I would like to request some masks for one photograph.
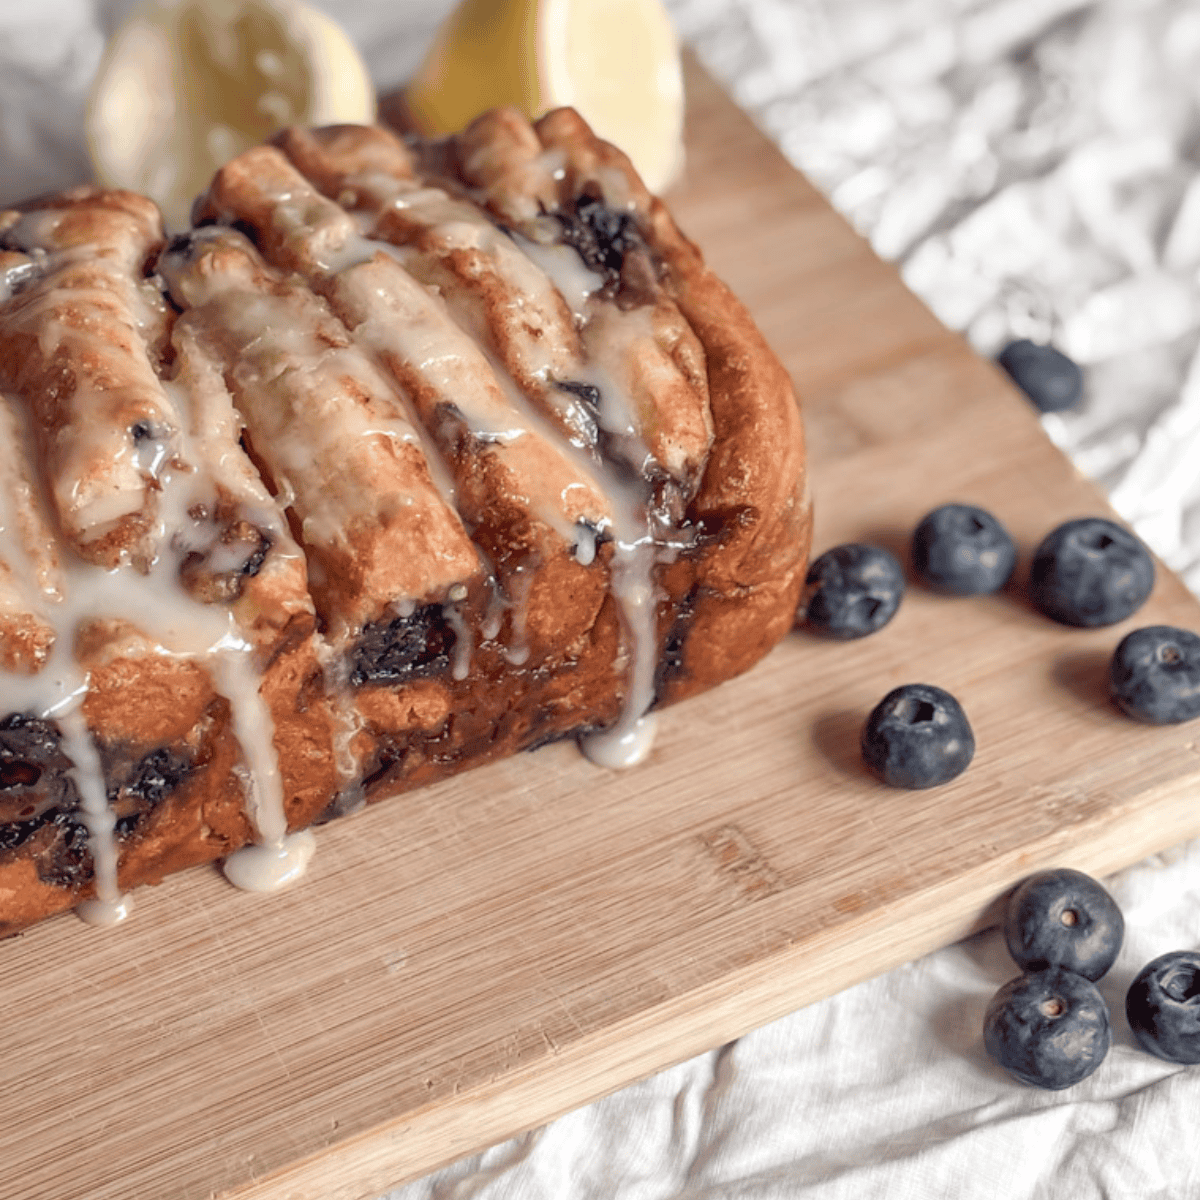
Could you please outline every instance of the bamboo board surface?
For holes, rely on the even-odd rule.
[[[865,642],[834,646],[796,634],[747,676],[661,715],[661,738],[649,763],[628,774],[605,772],[562,745],[470,773],[324,828],[306,882],[275,898],[239,894],[208,868],[139,892],[132,920],[100,932],[66,915],[0,945],[0,986],[6,1034],[0,1080],[0,1200],[368,1200],[396,1185],[968,933],[992,919],[1001,892],[1035,867],[1062,864],[1104,874],[1200,832],[1198,730],[1135,727],[1104,703],[1104,670],[1118,630],[1068,631],[1036,615],[1015,590],[982,601],[942,600],[913,587],[893,625]],[[752,309],[804,395],[817,507],[817,549],[850,539],[879,540],[901,553],[908,533],[927,509],[950,498],[983,503],[1008,523],[1024,555],[1061,519],[1107,511],[1097,491],[1072,470],[1004,379],[937,323],[700,70],[690,68],[689,173],[672,198],[679,221]],[[933,792],[893,793],[867,777],[856,744],[865,713],[895,684],[933,681],[959,695],[975,727],[979,753],[965,777]],[[1165,571],[1137,622],[1200,625],[1200,605]]]

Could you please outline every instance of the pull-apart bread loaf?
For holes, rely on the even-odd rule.
[[[0,215],[0,933],[72,906],[99,923],[120,918],[128,889],[194,863],[223,857],[235,883],[266,889],[299,872],[311,824],[464,768],[570,736],[603,766],[634,762],[648,747],[653,711],[747,670],[788,631],[803,577],[810,528],[800,418],[788,378],[749,318],[616,150],[597,139],[574,112],[560,109],[533,125],[512,111],[494,111],[448,142],[406,142],[379,128],[294,129],[228,163],[196,205],[192,230],[167,240],[155,205],[132,193],[79,188]]]

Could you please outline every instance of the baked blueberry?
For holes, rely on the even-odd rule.
[[[643,244],[636,222],[631,213],[610,208],[598,196],[584,195],[576,200],[574,215],[560,214],[559,220],[563,228],[564,241],[575,248],[588,267],[614,278],[619,275],[627,252]]]
[[[827,636],[845,640],[859,638],[874,633],[890,621],[898,609],[905,591],[904,571],[896,557],[883,548],[866,544],[852,543],[837,546],[818,557],[809,568],[801,611],[810,628]]]
[[[1170,1061],[1189,1064],[1200,1063],[1200,951],[1175,951],[1161,955],[1145,966],[1135,979],[1126,994],[1126,1013],[1129,1024],[1142,1046],[1150,1052]]]
[[[1114,963],[1124,938],[1124,920],[1118,905],[1100,883],[1083,873],[1069,868],[1037,872],[1020,883],[1010,897],[1005,909],[1004,932],[1008,949],[1017,965],[1028,972],[1057,965],[1094,981],[1102,977]]]
[[[447,669],[457,636],[441,605],[430,604],[419,607],[409,615],[365,625],[354,649],[350,682],[356,687],[371,683],[403,681]]]
[[[1030,578],[1030,595],[1037,608],[1059,623],[1080,627],[1099,627],[1117,623],[1136,612],[1150,594],[1155,581],[1155,568],[1149,552],[1133,533],[1109,520],[1095,517],[1070,520],[1051,531],[1035,552]]]
[[[1008,581],[1016,564],[1016,550],[1012,539],[1002,524],[987,511],[975,506],[953,503],[940,506],[926,515],[916,528],[912,542],[912,561],[915,572],[928,585],[939,592],[955,595],[978,595],[996,592]]]
[[[1083,395],[1083,377],[1081,369],[1075,362],[1051,345],[1036,343],[1027,339],[1021,339],[1012,342],[1001,351],[998,362],[1039,411],[1045,413],[1064,411],[1075,406]]]
[[[1134,630],[1123,638],[1116,648],[1110,663],[1110,692],[1115,703],[1130,717],[1156,725],[1181,723],[1200,716],[1200,636],[1184,629],[1159,625]]]
[[[939,687],[923,684],[907,684],[891,690],[872,711],[862,731],[861,746],[864,762],[882,781],[891,786],[910,789],[924,789],[949,782],[964,771],[973,757],[975,746],[974,736],[963,709],[952,695]]]
[[[1111,1047],[1111,1022],[1107,1005],[1095,985],[1083,976],[1059,967],[1050,967],[1044,970],[1025,973],[1002,986],[989,1003],[984,1020],[984,1044],[989,1055],[1022,1083],[1058,1091],[1078,1083],[1097,1069]]]

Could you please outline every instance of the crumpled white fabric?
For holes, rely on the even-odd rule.
[[[1050,337],[1087,367],[1085,402],[1077,412],[1044,419],[1045,429],[1194,590],[1200,593],[1200,6],[1193,0],[666,0],[682,32],[717,76],[943,320],[989,356],[1012,336]],[[1200,1195],[1200,1070],[1160,1062],[1137,1047],[1123,1019],[1123,994],[1142,963],[1169,949],[1200,946],[1200,840],[1142,862],[1110,882],[1128,922],[1125,948],[1101,987],[1114,1014],[1115,1046],[1099,1072],[1067,1092],[1043,1092],[1013,1084],[982,1052],[981,1019],[989,996],[1016,971],[994,930],[852,988],[510,1141],[390,1192],[386,1200],[919,1200],[1180,1200]],[[105,39],[134,0],[0,0],[0,204],[88,178],[81,126],[84,97]],[[407,77],[452,0],[316,0],[352,33],[384,90]]]

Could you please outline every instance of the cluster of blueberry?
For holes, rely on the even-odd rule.
[[[1034,553],[1027,591],[1036,608],[1059,623],[1084,629],[1113,625],[1136,613],[1153,589],[1156,571],[1150,553],[1132,533],[1107,518],[1088,517],[1068,521],[1048,533]],[[870,714],[862,733],[863,760],[886,784],[907,788],[927,788],[948,782],[964,771],[974,755],[974,735],[960,703],[944,689],[925,684],[908,684],[892,690]],[[800,613],[809,630],[840,640],[861,638],[882,629],[897,613],[906,589],[905,571],[895,556],[880,546],[852,542],[827,551],[811,563]],[[925,516],[912,536],[911,559],[914,575],[927,586],[945,595],[972,596],[997,592],[1011,580],[1018,557],[1012,537],[995,517],[977,506],[946,503]],[[1118,644],[1110,663],[1110,691],[1115,704],[1130,717],[1153,724],[1175,724],[1200,716],[1200,636],[1183,629],[1157,624],[1132,631]]]
[[[1079,871],[1061,869],[1038,873],[1021,882],[1011,896],[1005,909],[1004,934],[1008,950],[1023,973],[1001,987],[989,1003],[984,1020],[984,1045],[991,1058],[1025,1084],[1053,1090],[1068,1088],[1098,1069],[1112,1043],[1110,1011],[1095,982],[1105,975],[1117,957],[1124,935],[1124,919],[1115,901],[1099,883]],[[1176,951],[1158,957],[1144,967],[1127,991],[1125,1007],[1129,1026],[1145,1049],[1171,1062],[1200,1063],[1200,951]]]
[[[1124,937],[1124,920],[1116,903],[1100,884],[1076,870],[1055,870],[1032,876],[1019,885],[1007,904],[1004,931],[1008,949],[1023,973],[1000,988],[988,1006],[984,1027],[985,1048],[998,1063],[1023,1082],[1048,1089],[1066,1088],[1089,1076],[1104,1059],[1113,1041],[1109,1009],[1095,982],[1113,965]],[[1150,595],[1155,579],[1153,560],[1137,537],[1108,519],[1082,517],[1052,529],[1034,553],[1027,592],[1035,608],[1061,624],[1083,628],[1109,627],[1133,615]],[[864,761],[885,783],[902,788],[928,788],[951,781],[965,770],[974,755],[975,737],[962,707],[951,693],[928,684],[907,684],[893,690],[872,710],[860,737]],[[882,547],[858,543],[837,546],[812,562],[799,617],[812,631],[840,640],[860,638],[882,629],[897,613],[906,589],[905,571],[895,556]],[[1018,557],[1013,539],[995,516],[975,506],[948,503],[927,514],[914,532],[910,549],[913,574],[926,586],[947,596],[995,594],[1012,579]],[[1133,630],[1120,641],[1109,664],[1111,699],[1126,715],[1151,724],[1173,724],[1200,717],[1200,637],[1190,631],[1159,625]],[[1128,990],[1125,1005],[1129,1026],[1146,1050],[1176,1063],[1200,1063],[1200,951],[1175,951],[1156,958],[1141,971]],[[999,361],[1041,412],[1056,412],[1072,406],[1081,398],[1082,380],[1078,367],[1051,347],[1016,341],[1001,356]]]

